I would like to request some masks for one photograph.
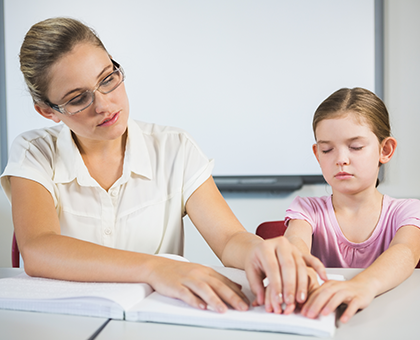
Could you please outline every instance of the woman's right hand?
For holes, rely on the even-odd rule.
[[[215,271],[211,268],[198,264],[180,261],[154,256],[149,267],[149,273],[146,280],[156,291],[163,295],[179,299],[196,308],[204,310],[209,308],[220,313],[226,312],[228,308],[227,304],[240,311],[246,311],[249,307],[249,302],[247,298],[241,290],[241,286]]]

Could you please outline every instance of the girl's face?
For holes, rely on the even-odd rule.
[[[56,122],[62,121],[75,133],[78,139],[88,141],[104,141],[115,140],[121,137],[126,130],[129,113],[129,107],[128,100],[123,82],[113,91],[107,94],[103,94],[98,91],[95,92],[95,99],[91,106],[74,115],[68,115],[62,114],[48,107],[34,106],[42,115]],[[49,89],[47,94],[50,102],[60,105],[65,103],[86,90],[92,90],[114,70],[112,62],[106,51],[101,48],[88,43],[80,43],[71,51],[58,60],[50,69],[50,76]]]
[[[315,132],[317,143],[313,145],[313,151],[321,167],[325,179],[331,186],[333,190],[347,194],[356,194],[365,190],[375,188],[379,170],[379,164],[387,162],[390,158],[388,160],[383,158],[383,147],[386,140],[381,145],[376,136],[365,121],[360,121],[356,120],[355,115],[350,112],[343,117],[332,119],[325,119],[318,123]]]

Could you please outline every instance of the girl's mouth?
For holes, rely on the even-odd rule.
[[[353,175],[346,172],[341,172],[337,173],[334,177],[336,177],[338,179],[348,179],[353,177]]]

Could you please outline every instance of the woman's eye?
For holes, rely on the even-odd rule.
[[[118,80],[114,73],[113,73],[108,76],[101,82],[100,87],[104,87],[113,86]]]
[[[87,92],[85,92],[76,97],[71,100],[68,104],[73,106],[82,105],[88,102],[90,96],[89,95]]]
[[[325,154],[330,152],[331,151],[333,150],[331,149],[327,149],[325,150],[321,150],[323,154],[324,153]]]

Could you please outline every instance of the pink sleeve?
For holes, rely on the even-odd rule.
[[[316,225],[316,217],[314,207],[311,198],[304,198],[297,196],[286,211],[285,220],[286,227],[289,220],[294,220],[294,219],[307,221],[312,227],[314,229]]]
[[[395,217],[394,215],[395,220],[394,224],[397,230],[403,226],[411,225],[416,226],[420,228],[420,200],[414,199],[408,199],[404,200],[404,204],[401,204],[396,210]]]

